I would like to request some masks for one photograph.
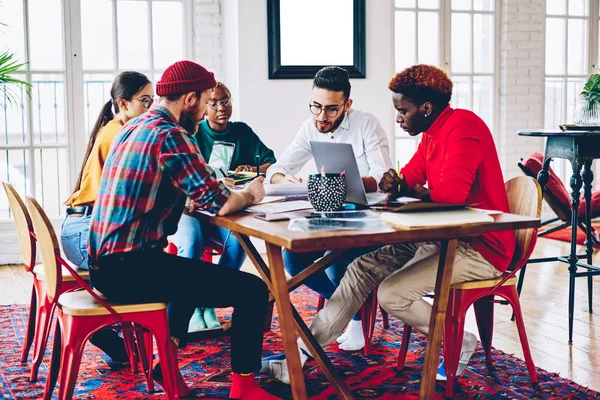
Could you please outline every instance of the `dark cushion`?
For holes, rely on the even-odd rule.
[[[545,189],[552,194],[556,201],[560,203],[570,211],[571,209],[571,196],[562,182],[550,167],[549,169],[550,177]],[[531,172],[534,178],[537,178],[537,175],[542,167],[544,156],[540,153],[533,153],[528,158],[523,161],[523,165]]]

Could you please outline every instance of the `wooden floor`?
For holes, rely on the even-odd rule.
[[[521,300],[530,345],[536,366],[559,374],[564,377],[600,392],[600,278],[596,277],[594,284],[594,303],[595,313],[589,313],[587,307],[587,288],[586,279],[577,279],[573,346],[568,346],[568,272],[565,264],[553,263],[531,265],[528,269]],[[29,302],[31,279],[21,266],[0,266],[0,304],[25,304]],[[496,312],[493,344],[496,348],[522,359],[522,352],[515,324],[510,321],[511,309],[507,306],[496,306]],[[541,238],[538,243],[533,257],[546,257],[561,254],[567,254],[569,244]],[[477,332],[472,311],[467,320],[467,329]],[[252,267],[247,261],[243,269],[252,272]],[[596,265],[600,265],[600,251],[595,258]]]

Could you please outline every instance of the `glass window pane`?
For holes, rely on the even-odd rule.
[[[474,0],[474,10],[481,11],[494,11],[495,9],[495,4],[494,0]]]
[[[588,14],[588,4],[587,0],[569,0],[568,3],[568,9],[569,15],[576,16],[587,16]]]
[[[0,85],[0,145],[23,145],[28,143],[28,130],[27,95],[24,88],[11,85],[10,86]],[[14,77],[23,80],[27,78],[23,75],[14,75]]]
[[[353,15],[352,0],[304,0],[300,2],[293,0],[280,0],[281,31],[280,35],[281,49],[281,65],[353,65],[353,23],[332,23],[331,16],[335,15],[336,21],[353,21]],[[305,21],[311,21],[311,29],[307,29]]]
[[[146,68],[150,65],[149,37],[148,11],[147,7],[148,3],[144,1],[117,1],[117,8],[118,48],[118,68],[122,70],[125,69],[142,69]],[[132,44],[127,46],[128,42]],[[135,19],[131,18],[136,15]]]
[[[28,168],[30,164],[27,150],[0,150],[0,180],[10,182],[19,193],[23,195],[30,192],[31,184],[28,177],[29,173]],[[8,200],[6,196],[0,196],[0,219],[6,219],[10,218]]]
[[[580,78],[569,78],[567,81],[566,117],[565,122],[569,123],[573,122],[573,117],[575,109],[576,100],[585,85],[586,79]]]
[[[49,217],[63,216],[65,208],[62,203],[68,198],[68,190],[67,183],[68,171],[67,152],[65,148],[50,148],[48,149],[34,149],[34,156],[35,169],[36,173],[35,178],[36,197]]]
[[[545,116],[544,127],[547,129],[555,128],[559,125],[566,122],[562,114],[564,109],[563,100],[564,84],[562,78],[546,78],[545,83]]]
[[[97,0],[95,1],[81,1],[81,8],[82,49],[82,57],[83,69],[114,69],[114,49],[112,0]],[[121,46],[125,46],[127,42],[121,42]],[[139,37],[144,40],[143,36]]]
[[[20,62],[25,62],[25,41],[23,15],[23,1],[11,1],[0,3],[0,9],[1,13],[0,22],[6,25],[0,27],[0,35],[2,44],[0,46],[0,51],[9,50],[16,55],[16,59]]]
[[[472,100],[471,81],[471,77],[467,76],[452,76],[453,86],[453,92],[451,102],[452,107],[455,108],[472,109]]]
[[[471,47],[472,41],[472,23],[470,14],[454,13],[452,14],[451,29],[451,71],[454,73],[472,73],[472,51]]]
[[[452,10],[471,10],[472,4],[472,0],[452,0],[451,4],[452,6]]]
[[[555,18],[547,18],[546,21],[546,45],[545,43],[546,55],[545,64],[546,74],[564,74],[565,48],[565,22],[563,19]]]
[[[63,45],[63,29],[61,0],[29,0],[29,21],[30,65],[30,69],[53,70],[59,70],[63,69],[64,62]]]
[[[55,74],[36,74],[32,76],[32,83],[33,87],[32,92],[33,136],[34,143],[53,144],[66,143],[66,138],[65,121],[66,117],[65,104],[65,93],[64,76]]]
[[[588,23],[586,20],[576,19],[569,19],[567,23],[568,29],[568,53],[567,58],[568,74],[586,74],[588,59],[587,51],[588,45],[582,45],[588,41],[588,35],[587,31]]]
[[[398,7],[412,8],[416,7],[416,0],[395,0],[395,6]]]
[[[476,14],[473,16],[474,42],[474,46],[473,50],[474,54],[474,73],[494,73],[494,46],[495,42],[494,37],[494,16],[490,14]]]
[[[396,168],[398,164],[401,168],[407,164],[416,152],[421,136],[415,138],[410,136],[402,130],[401,130],[397,124],[396,132],[396,136],[395,143],[396,150],[395,154],[396,158],[396,162],[393,167]]]
[[[396,11],[395,16],[395,59],[396,71],[400,71],[412,65],[416,64],[416,46],[417,42],[416,31],[416,13],[411,11]]]
[[[566,11],[566,4],[565,0],[547,0],[546,3],[546,13],[550,15],[565,15]]]
[[[419,8],[428,9],[439,9],[439,0],[419,0]]]
[[[472,111],[474,112],[483,119],[491,130],[493,129],[494,115],[493,113],[494,109],[493,82],[493,78],[490,76],[478,76],[473,78],[473,106]]]
[[[183,7],[182,3],[176,2],[152,2],[153,34],[153,44],[154,68],[165,68],[177,61],[182,60],[184,52],[184,34]],[[168,36],[163,33],[165,25],[170,27]]]
[[[86,136],[89,136],[92,129],[95,124],[100,112],[102,108],[110,99],[110,90],[112,85],[113,77],[111,74],[84,74],[84,112],[86,131]]]
[[[439,13],[435,12],[419,12],[418,37],[418,63],[428,64],[437,66],[440,64],[439,59]]]

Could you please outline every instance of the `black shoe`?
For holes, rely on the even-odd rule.
[[[101,329],[92,335],[88,341],[103,351],[111,358],[113,362],[122,363],[128,362],[129,360],[125,346],[124,340],[119,336],[117,331],[110,329]]]

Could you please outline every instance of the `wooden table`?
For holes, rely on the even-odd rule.
[[[557,261],[569,264],[569,338],[568,343],[572,345],[573,330],[575,278],[582,277],[588,277],[588,294],[589,312],[592,312],[592,287],[594,275],[600,275],[600,268],[592,265],[593,246],[596,240],[592,232],[591,217],[591,207],[592,185],[594,175],[591,168],[593,160],[600,158],[600,131],[571,131],[549,130],[520,130],[517,135],[532,137],[546,137],[544,161],[537,178],[543,191],[550,178],[549,169],[550,163],[553,158],[559,158],[569,160],[572,166],[572,175],[570,181],[572,203],[571,226],[572,232],[570,254],[564,257],[555,257],[531,260],[533,262]],[[577,247],[578,213],[580,201],[580,192],[583,185],[584,189],[584,197],[586,201],[586,217],[584,222],[586,229],[586,253],[582,255],[577,255]],[[578,267],[584,268],[585,272],[577,272]],[[586,258],[587,263],[580,262],[580,258]]]
[[[241,212],[227,217],[213,217],[199,213],[192,215],[202,221],[229,229],[235,234],[266,283],[277,305],[284,349],[290,374],[292,392],[294,399],[307,399],[307,394],[296,339],[296,331],[314,356],[317,363],[342,399],[353,399],[352,394],[290,301],[289,292],[301,285],[308,276],[326,267],[343,254],[345,249],[410,242],[441,241],[441,251],[436,282],[433,309],[431,318],[420,392],[420,399],[432,399],[435,393],[436,372],[438,364],[456,248],[458,239],[478,236],[485,232],[540,227],[539,219],[510,214],[495,215],[493,223],[466,226],[403,230],[396,230],[383,226],[377,231],[348,231],[302,232],[288,230],[288,222],[268,222],[257,219],[250,213]],[[286,282],[281,248],[297,252],[335,250],[328,255],[320,259],[301,273]],[[250,240],[249,236],[265,240],[269,266],[265,264]]]

